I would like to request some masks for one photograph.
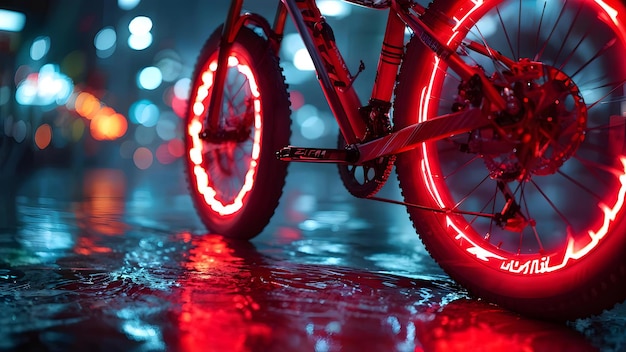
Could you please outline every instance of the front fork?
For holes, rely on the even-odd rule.
[[[223,97],[223,89],[220,88],[224,86],[228,69],[228,61],[232,46],[235,40],[236,35],[242,25],[240,14],[243,6],[243,0],[232,0],[226,20],[222,30],[222,34],[219,48],[217,66],[214,76],[213,88],[209,103],[209,107],[201,136],[205,138],[212,132],[218,131],[219,117],[221,113],[221,104]]]
[[[241,14],[244,0],[232,0],[229,9],[226,20],[222,28],[221,38],[218,52],[217,67],[213,79],[213,88],[212,93],[209,99],[209,107],[200,137],[204,139],[209,139],[216,134],[219,134],[219,118],[222,112],[223,87],[226,82],[227,75],[231,50],[237,35],[243,26],[248,23],[252,23],[256,26],[262,28],[269,40],[271,46],[277,53],[281,41],[285,26],[287,12],[281,1],[279,4],[273,30],[269,23],[262,17],[256,14],[249,13]]]

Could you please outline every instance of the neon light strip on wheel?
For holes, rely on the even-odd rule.
[[[464,226],[459,226],[458,218],[445,215],[445,224],[451,235],[461,247],[479,260],[504,271],[519,274],[541,274],[560,270],[566,267],[570,262],[581,259],[595,248],[602,242],[616,218],[618,213],[623,211],[624,201],[626,194],[626,156],[620,156],[621,167],[615,176],[618,181],[618,188],[615,193],[616,197],[613,204],[601,203],[597,205],[602,211],[603,216],[597,229],[590,228],[586,231],[588,242],[583,245],[578,245],[573,237],[568,238],[564,250],[550,255],[541,256],[523,257],[507,254],[499,250],[491,250],[474,237],[463,230]],[[441,208],[447,208],[445,197],[440,193],[439,186],[441,180],[435,171],[433,172],[432,166],[437,164],[436,160],[429,160],[432,154],[429,149],[434,145],[426,143],[421,146],[423,158],[420,163],[430,198]],[[440,59],[435,57],[429,83],[421,92],[418,116],[418,121],[422,122],[428,119],[431,109],[430,102],[436,100],[431,96],[438,79],[441,79],[440,72],[446,72],[441,67]],[[602,10],[606,12],[616,25],[617,12],[602,1],[596,0],[597,4],[601,5]],[[481,1],[473,1],[475,5],[468,14],[477,10],[485,2]],[[618,26],[617,30],[623,40],[626,40],[624,29]],[[457,29],[462,21],[457,21]],[[453,38],[457,33],[452,34]]]
[[[219,192],[211,185],[209,176],[202,165],[204,161],[203,155],[204,143],[199,136],[203,128],[202,120],[206,114],[206,107],[208,103],[210,89],[213,83],[213,77],[217,67],[217,60],[212,60],[202,75],[202,83],[198,86],[193,103],[193,117],[189,123],[188,130],[192,146],[189,152],[189,158],[194,165],[193,170],[196,180],[196,186],[199,193],[203,195],[206,203],[214,211],[222,215],[232,215],[241,209],[245,197],[253,186],[260,153],[261,133],[261,114],[260,93],[250,66],[242,63],[234,56],[230,56],[228,66],[236,69],[247,78],[249,87],[254,100],[254,123],[255,127],[251,159],[242,186],[234,200],[226,204],[217,197]]]

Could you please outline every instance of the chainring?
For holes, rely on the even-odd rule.
[[[395,155],[391,155],[377,158],[359,165],[349,164],[338,164],[338,168],[341,179],[346,189],[354,196],[360,198],[369,198],[373,196],[383,187],[392,171],[395,160]],[[343,137],[339,133],[338,142],[339,148],[345,148],[346,145]]]

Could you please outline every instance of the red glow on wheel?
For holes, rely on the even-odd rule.
[[[552,248],[546,251],[542,249],[532,253],[518,253],[501,249],[498,245],[490,243],[487,239],[489,235],[481,234],[475,228],[475,217],[457,214],[453,211],[449,214],[441,215],[440,221],[447,228],[449,236],[470,255],[489,266],[510,273],[526,275],[545,274],[563,269],[592,252],[613,229],[616,225],[615,221],[624,210],[624,201],[626,194],[626,156],[613,156],[617,161],[610,177],[612,188],[603,193],[601,199],[590,212],[597,215],[582,225],[573,233],[567,220],[559,230],[563,233],[562,243],[558,249]],[[436,207],[454,210],[464,200],[459,200],[459,196],[451,193],[444,172],[440,166],[440,154],[437,143],[424,143],[420,151],[422,158],[420,166],[429,202]],[[438,102],[443,98],[435,95],[443,87],[446,69],[440,59],[435,56],[432,66],[429,84],[422,89],[417,120],[421,122],[439,114]],[[596,0],[598,17],[615,33],[622,46],[626,41],[626,27],[620,24],[620,14],[611,6],[609,1]],[[490,1],[474,1],[475,7],[466,11],[458,18],[454,33],[451,34],[450,43],[458,34],[457,29],[466,27],[468,21],[474,21],[471,17],[476,13],[485,12],[481,7]]]
[[[253,187],[260,153],[262,118],[260,95],[254,74],[249,64],[242,58],[233,53],[228,60],[229,74],[234,74],[245,78],[244,89],[250,96],[245,98],[251,100],[254,118],[252,135],[246,143],[251,143],[251,149],[246,153],[243,165],[237,165],[244,170],[242,179],[233,174],[227,177],[213,175],[207,170],[205,154],[211,151],[212,147],[209,142],[200,139],[199,135],[203,129],[203,122],[206,117],[214,75],[217,68],[217,56],[209,60],[200,76],[201,80],[193,92],[191,102],[191,114],[186,131],[190,140],[190,147],[188,157],[192,171],[196,189],[203,197],[205,202],[212,210],[221,215],[230,215],[236,213],[242,208],[245,197]],[[233,182],[237,184],[235,194],[227,197],[221,193],[222,186],[230,186]],[[222,115],[230,113],[231,105],[226,103],[223,108]],[[233,141],[226,143],[238,144],[232,148],[238,148],[241,143]],[[228,164],[228,169],[235,166]]]

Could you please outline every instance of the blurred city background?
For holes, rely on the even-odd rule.
[[[182,175],[182,123],[193,67],[204,42],[223,21],[230,1],[118,0],[75,1],[71,0],[0,0],[0,185],[0,228],[14,228],[16,224],[16,198],[27,176],[42,168],[62,168],[78,175],[93,167],[115,168],[127,174],[148,176],[160,171]],[[338,130],[314,74],[311,61],[292,24],[288,23],[283,48],[279,54],[292,99],[292,144],[335,147]],[[335,30],[337,41],[353,73],[357,71],[361,59],[367,67],[354,84],[363,99],[367,99],[376,67],[387,11],[366,9],[338,0],[320,0],[318,5]],[[246,1],[244,9],[273,19],[277,3],[265,1]],[[350,20],[353,15],[358,15],[359,21]]]
[[[0,1],[0,136],[0,168],[4,178],[47,164],[76,168],[91,164],[127,166],[144,171],[176,163],[183,153],[181,126],[193,67],[203,43],[223,19],[227,11],[228,1],[118,0],[73,1],[60,0]],[[313,73],[310,59],[294,29],[289,27],[280,56],[293,100],[295,144],[335,144],[337,131]],[[318,5],[334,26],[337,40],[354,72],[362,59],[367,68],[357,81],[359,93],[366,98],[369,84],[373,79],[386,13],[365,9],[337,0],[321,0]],[[244,9],[274,18],[275,4],[263,1],[248,1]],[[359,12],[359,21],[348,20],[353,12]]]

